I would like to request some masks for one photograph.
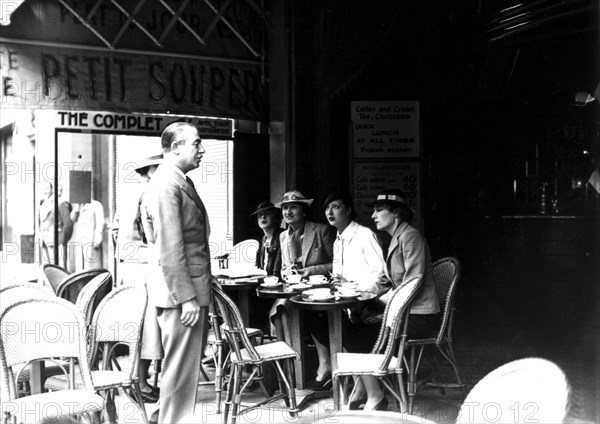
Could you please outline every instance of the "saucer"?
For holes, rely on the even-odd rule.
[[[270,284],[264,283],[260,284],[261,287],[268,288],[275,288],[280,286],[284,283],[279,282],[274,284]]]
[[[350,299],[355,298],[361,295],[359,294],[361,293],[356,292],[352,294],[350,293],[348,293],[342,294],[338,292],[339,297],[343,299]]]

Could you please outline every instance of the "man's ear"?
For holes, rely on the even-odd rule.
[[[173,152],[175,154],[179,154],[179,153],[178,149],[181,143],[178,141],[174,141],[171,145],[171,152]]]

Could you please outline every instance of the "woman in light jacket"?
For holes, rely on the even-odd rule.
[[[427,242],[418,229],[409,224],[414,214],[401,190],[390,189],[382,191],[372,205],[374,209],[372,217],[378,230],[387,232],[391,237],[383,272],[378,281],[380,296],[377,303],[379,307],[363,309],[357,319],[366,324],[382,322],[384,307],[389,301],[393,290],[415,277],[422,276],[420,288],[411,304],[408,322],[407,335],[409,339],[427,337],[433,329],[437,321],[440,308],[434,284],[431,258]],[[388,402],[377,378],[362,376],[362,384],[358,384],[349,405],[351,409],[356,409],[363,403],[365,410],[386,410]]]

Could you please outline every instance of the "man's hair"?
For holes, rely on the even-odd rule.
[[[161,136],[161,145],[164,151],[170,151],[172,143],[180,140],[180,135],[184,130],[186,128],[190,128],[196,129],[195,125],[185,122],[176,122],[169,125],[163,132]]]

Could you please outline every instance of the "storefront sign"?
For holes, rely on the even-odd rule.
[[[135,55],[128,55],[69,49],[45,48],[34,46],[3,44],[0,48],[1,107],[40,108],[129,111],[155,113],[174,113],[215,116],[263,121],[267,119],[266,104],[266,90],[260,79],[260,69],[254,65]]]
[[[417,158],[420,154],[419,121],[419,101],[411,101],[381,102],[365,101],[351,102],[352,132],[352,140],[354,159],[383,158]]]
[[[369,206],[382,190],[396,188],[404,191],[408,204],[415,212],[413,223],[419,228],[421,196],[421,176],[420,163],[416,162],[383,162],[370,163],[354,162],[353,173],[354,200],[357,214],[356,220],[364,225],[373,226],[372,216],[373,208]]]
[[[123,114],[107,112],[81,111],[57,111],[54,120],[54,126],[58,129],[104,132],[123,134],[128,133],[143,134],[159,136],[170,123],[183,121],[188,122],[196,126],[202,138],[211,139],[231,139],[233,135],[233,121],[229,119],[189,117],[166,115]]]

